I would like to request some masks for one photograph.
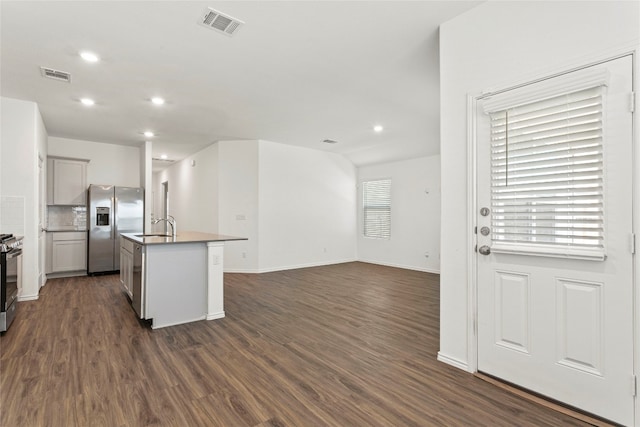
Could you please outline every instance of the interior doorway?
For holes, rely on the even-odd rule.
[[[168,181],[162,182],[162,218],[166,219],[169,215],[169,185]],[[168,234],[168,225],[167,221],[163,221],[163,225],[164,229],[163,230],[165,234]]]

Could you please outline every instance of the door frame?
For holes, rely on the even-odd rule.
[[[487,97],[550,79],[627,56],[632,55],[632,85],[635,95],[635,107],[632,120],[632,144],[633,156],[632,173],[633,177],[632,188],[632,227],[635,238],[636,251],[633,258],[633,333],[634,341],[633,345],[634,375],[640,377],[640,256],[636,256],[640,248],[640,239],[637,235],[640,228],[640,167],[640,149],[638,145],[640,128],[639,96],[640,80],[640,48],[635,44],[628,44],[611,50],[607,53],[578,61],[540,73],[534,76],[525,76],[517,82],[501,85],[488,91],[480,90],[467,94],[467,220],[466,228],[469,238],[466,250],[467,275],[467,358],[466,371],[473,373],[478,372],[478,281],[476,220],[478,206],[477,199],[477,116],[479,103]],[[640,427],[640,400],[637,395],[640,391],[637,389],[635,401],[635,425]]]
[[[39,152],[38,153],[37,167],[38,173],[38,190],[37,194],[38,226],[37,236],[38,244],[38,289],[44,287],[47,281],[46,272],[46,234],[44,230],[47,221],[46,212],[46,190],[47,163],[46,156]]]

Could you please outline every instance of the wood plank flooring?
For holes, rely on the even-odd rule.
[[[48,280],[38,301],[21,302],[14,324],[0,339],[0,426],[260,426],[581,426],[588,425],[518,397],[462,371],[435,360],[439,344],[439,283],[437,275],[360,263],[345,264],[262,274],[225,274],[225,318],[154,330],[137,319],[115,275]]]

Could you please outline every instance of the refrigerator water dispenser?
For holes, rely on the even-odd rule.
[[[106,207],[97,207],[96,210],[96,225],[99,226],[108,226],[110,225],[109,218],[109,214],[110,208]]]

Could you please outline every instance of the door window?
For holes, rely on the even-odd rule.
[[[594,86],[557,94],[545,93],[543,98],[524,102],[514,98],[514,105],[490,111],[491,173],[491,210],[492,248],[495,252],[528,253],[577,258],[605,259],[605,209],[603,193],[603,108],[605,89],[604,82],[597,82]]]

